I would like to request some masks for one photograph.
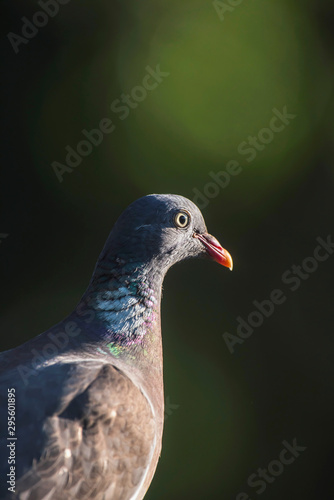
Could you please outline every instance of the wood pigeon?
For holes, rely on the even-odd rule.
[[[207,230],[201,212],[190,200],[178,195],[147,195],[133,202],[121,215],[114,226],[100,255],[88,287],[76,309],[63,321],[24,344],[0,355],[1,427],[8,427],[8,433],[2,433],[0,444],[1,456],[1,498],[28,500],[113,500],[142,499],[151,483],[161,451],[164,413],[162,347],[160,323],[160,307],[162,284],[166,271],[175,263],[191,257],[202,257],[212,259],[232,270],[232,257]]]

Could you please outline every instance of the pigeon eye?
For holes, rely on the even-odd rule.
[[[174,222],[175,226],[180,228],[184,228],[188,226],[190,220],[190,216],[186,213],[184,212],[180,212],[176,214],[174,218]]]

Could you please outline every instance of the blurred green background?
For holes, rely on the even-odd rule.
[[[333,142],[334,72],[333,2],[329,0],[254,0],[215,2],[201,0],[137,1],[71,0],[26,42],[17,42],[16,54],[8,32],[22,36],[23,16],[30,20],[42,8],[36,1],[2,0],[2,129],[1,140],[2,165],[0,233],[9,235],[0,239],[1,287],[1,348],[12,348],[57,323],[75,307],[90,279],[95,261],[116,218],[132,200],[149,193],[178,193],[200,202],[209,229],[234,256],[234,273],[205,262],[189,261],[172,269],[165,280],[162,316],[164,351],[165,394],[171,405],[165,427],[163,452],[147,499],[234,499],[243,491],[253,500],[260,495],[246,484],[248,476],[278,457],[284,439],[308,447],[265,491],[263,499],[313,499],[334,497],[331,460],[333,452],[333,286],[334,255],[327,259],[293,294],[280,281],[283,273],[313,254],[318,238],[333,234],[334,154]],[[253,301],[268,299],[274,288],[286,290],[287,300],[231,355],[223,339],[223,332],[236,333],[238,315],[245,319],[254,308]],[[74,149],[85,137],[81,131],[96,129],[103,118],[112,120],[114,131],[103,136],[103,141],[59,182],[51,163],[65,163],[67,145]],[[149,68],[158,67],[166,75],[154,90],[138,90]],[[214,173],[222,179],[231,159],[243,169],[224,187],[212,183]],[[276,110],[284,111],[296,116],[278,132],[267,131]],[[126,113],[114,112],[110,106],[124,95],[132,96]],[[255,136],[257,146],[247,145]],[[254,152],[245,154],[246,146]]]

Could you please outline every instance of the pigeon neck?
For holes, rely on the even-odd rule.
[[[138,364],[140,359],[145,363],[151,364],[161,355],[160,314],[161,290],[164,273],[160,270],[152,270],[157,266],[143,265],[132,262],[126,264],[119,259],[111,269],[107,269],[99,262],[91,282],[76,311],[81,323],[86,323],[85,330],[89,332],[90,340],[101,354],[114,356],[121,359]]]

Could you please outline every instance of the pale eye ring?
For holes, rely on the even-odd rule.
[[[190,220],[190,216],[187,212],[183,211],[179,212],[174,216],[174,223],[176,227],[184,229],[185,228],[189,225]]]

